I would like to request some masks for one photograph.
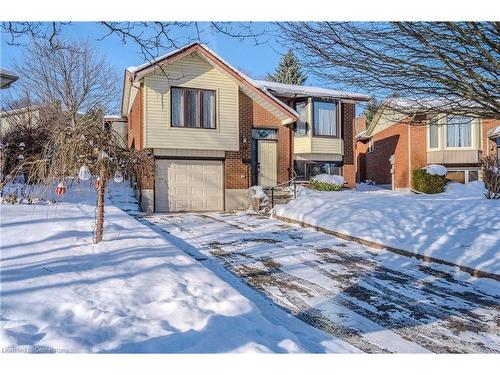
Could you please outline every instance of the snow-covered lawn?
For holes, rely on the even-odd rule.
[[[141,220],[166,238],[197,258],[207,258],[201,262],[219,275],[227,274],[223,266],[274,302],[304,321],[349,343],[366,352],[500,352],[500,282],[484,278],[475,278],[455,267],[428,263],[384,250],[377,250],[308,228],[304,228],[260,215],[244,213],[184,213],[180,214],[157,214],[145,216]]]
[[[105,241],[95,246],[92,241],[95,196],[86,188],[76,186],[64,196],[64,202],[56,204],[18,205],[1,204],[1,289],[0,346],[3,351],[126,352],[354,352],[357,348],[311,327],[275,306],[235,278],[224,280],[178,248],[179,243],[174,244],[110,203],[110,199],[131,210],[136,206],[123,183],[114,188],[107,199]]]
[[[500,275],[500,200],[488,200],[483,196],[484,186],[480,181],[464,185],[456,183],[449,185],[445,193],[430,195],[420,195],[373,189],[366,185],[359,186],[362,191],[318,192],[304,189],[298,198],[285,205],[277,206],[275,210],[276,215],[404,250],[428,256],[486,272]]]

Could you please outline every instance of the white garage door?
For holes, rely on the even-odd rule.
[[[186,211],[214,211],[223,210],[223,161],[218,161],[173,160],[156,160],[155,187],[155,212]]]

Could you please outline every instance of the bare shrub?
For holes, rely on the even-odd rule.
[[[485,195],[487,199],[500,199],[500,161],[495,155],[490,155],[483,158],[481,162],[482,168],[483,179],[486,189]]]

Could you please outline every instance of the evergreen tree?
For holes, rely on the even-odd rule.
[[[375,99],[371,99],[367,104],[363,114],[365,117],[366,123],[366,127],[368,127],[376,113],[380,107],[380,103]]]
[[[302,68],[299,62],[291,50],[286,53],[288,54],[283,55],[281,60],[274,74],[268,74],[265,80],[282,83],[297,85],[301,85],[307,80],[307,76],[302,72]]]

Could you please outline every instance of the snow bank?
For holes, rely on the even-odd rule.
[[[252,198],[258,198],[263,199],[267,198],[267,194],[266,194],[261,186],[253,186],[249,189],[251,197]]]
[[[328,183],[343,186],[344,182],[344,180],[343,176],[326,174],[321,174],[313,177],[312,179],[318,182]]]
[[[119,185],[111,184],[106,199],[105,241],[94,245],[92,237],[95,209],[95,193],[85,184],[74,186],[56,204],[18,205],[2,204],[1,238],[2,250],[1,274],[2,278],[1,299],[0,346],[7,350],[19,349],[52,352],[263,352],[357,351],[354,347],[309,326],[267,302],[258,305],[243,295],[235,288],[178,248],[188,245],[180,239],[169,242],[161,235],[114,206],[111,201],[130,211],[136,210],[136,203],[125,183]]]
[[[447,168],[441,165],[433,164],[431,164],[423,168],[424,170],[425,168],[426,172],[432,175],[446,176],[447,172]]]
[[[497,217],[500,210],[500,201],[486,199],[483,194],[484,186],[482,182],[474,182],[467,184],[450,183],[444,193],[431,195],[419,195],[385,190],[371,191],[309,192],[284,205],[275,207],[275,215],[292,219],[408,251],[429,256],[483,271],[500,275],[500,222]]]

